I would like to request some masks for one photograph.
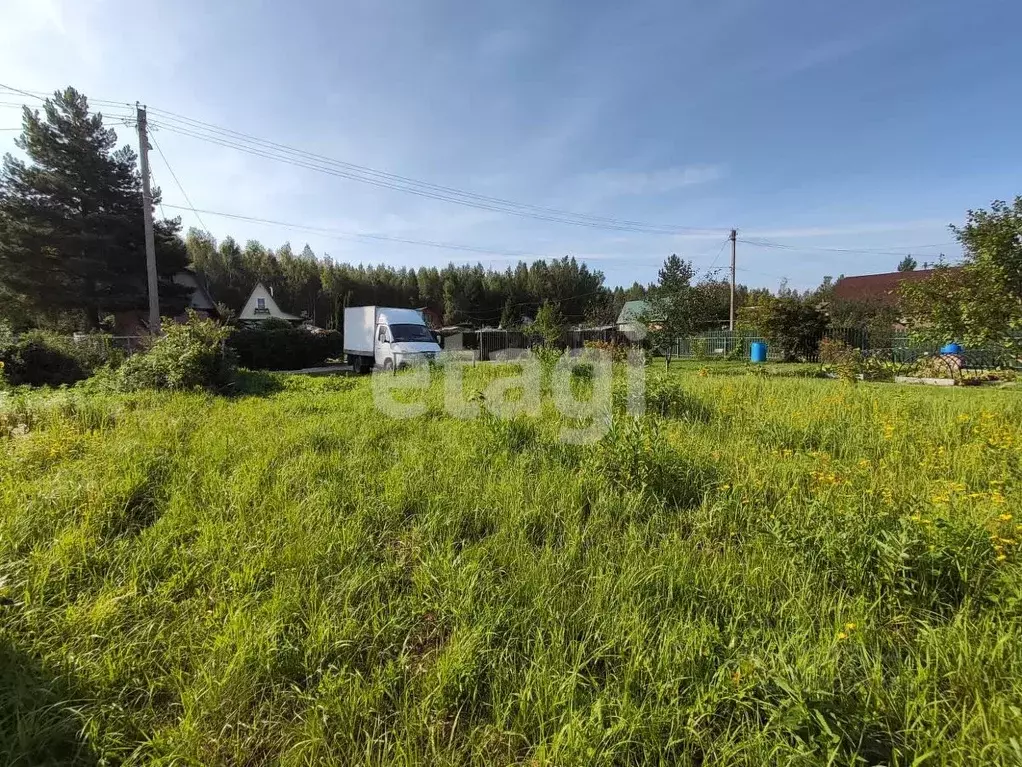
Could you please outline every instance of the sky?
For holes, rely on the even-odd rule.
[[[947,225],[964,221],[966,211],[1022,194],[1022,160],[1017,135],[1022,113],[1021,4],[1010,0],[867,0],[843,4],[780,0],[520,2],[376,0],[115,2],[111,0],[1,0],[0,84],[44,94],[71,85],[93,99],[148,106],[158,150],[151,153],[152,176],[163,192],[164,212],[216,235],[312,250],[340,261],[413,266],[474,262],[500,269],[525,258],[574,256],[605,273],[609,285],[653,281],[664,257],[676,252],[704,273],[728,264],[727,232],[737,227],[738,281],[753,286],[810,288],[827,276],[892,271],[905,252],[921,262],[961,256]],[[354,181],[182,135],[181,124],[157,109],[335,159],[456,189],[545,208],[669,227],[672,232],[648,233],[572,225],[474,208]],[[21,104],[39,101],[0,91],[0,151],[14,151]],[[102,106],[123,143],[138,143],[124,106]],[[473,247],[483,252],[399,242],[394,239]],[[223,217],[216,212],[278,222],[266,224]]]

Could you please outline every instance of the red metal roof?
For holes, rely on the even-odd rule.
[[[894,304],[897,300],[897,288],[904,281],[918,281],[928,279],[934,272],[933,268],[909,271],[900,271],[878,274],[843,277],[835,283],[833,293],[833,301],[875,301]]]

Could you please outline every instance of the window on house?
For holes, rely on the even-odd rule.
[[[261,310],[265,309],[266,305],[265,298],[257,298],[257,308]]]

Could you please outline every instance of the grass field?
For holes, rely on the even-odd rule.
[[[574,446],[557,441],[558,417],[458,420],[443,413],[435,387],[425,416],[393,422],[374,411],[367,379],[252,378],[253,395],[230,399],[198,394],[101,395],[67,391],[6,398],[0,411],[0,763],[537,765],[1012,764],[1022,763],[1022,577],[1017,542],[1022,534],[1022,398],[1017,391],[932,389],[739,375],[682,369],[649,374],[647,415],[634,420],[619,413],[611,431],[597,444]],[[501,372],[483,365],[471,372],[472,385]]]

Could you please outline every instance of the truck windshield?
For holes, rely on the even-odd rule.
[[[394,343],[411,342],[434,342],[434,338],[426,327],[422,325],[412,324],[395,324],[390,326],[392,336]]]

